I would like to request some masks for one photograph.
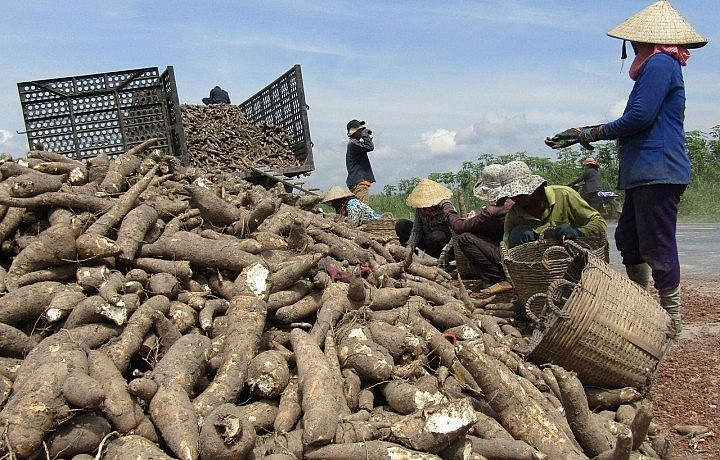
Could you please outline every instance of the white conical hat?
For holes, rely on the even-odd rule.
[[[330,189],[325,195],[321,203],[328,203],[332,201],[344,198],[352,197],[355,195],[346,188],[337,185],[333,185]]]
[[[700,35],[678,11],[666,0],[659,0],[627,19],[607,33],[610,37],[636,42],[667,45],[681,45],[687,48],[699,48],[708,43],[708,39]]]
[[[442,200],[452,198],[453,192],[448,188],[430,179],[422,179],[409,195],[406,200],[406,204],[413,208],[426,208],[437,205]]]

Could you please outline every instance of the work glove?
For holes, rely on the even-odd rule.
[[[576,128],[570,128],[545,139],[545,144],[554,149],[564,148],[578,143],[587,150],[595,150],[591,143],[601,139],[602,125],[595,125]]]
[[[578,237],[583,236],[582,232],[578,229],[573,227],[567,223],[558,225],[555,229],[555,235],[558,240],[573,240]]]

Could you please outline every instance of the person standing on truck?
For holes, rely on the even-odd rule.
[[[599,165],[594,157],[588,157],[581,161],[584,169],[581,176],[567,185],[571,187],[575,188],[582,184],[582,189],[581,196],[594,208],[599,211],[602,210],[601,201],[598,195],[598,192],[602,191],[602,177],[599,171]]]
[[[369,204],[369,188],[375,179],[369,159],[368,153],[374,150],[372,131],[365,127],[365,121],[360,121],[353,119],[347,123],[347,135],[349,139],[346,152],[346,162],[347,174],[346,184],[350,191],[363,203]]]
[[[217,85],[211,89],[210,93],[208,98],[203,98],[202,102],[207,105],[216,104],[231,104],[230,99],[228,93],[219,86]]]
[[[676,236],[679,201],[691,178],[691,163],[686,149],[684,123],[686,99],[682,69],[690,57],[689,49],[700,48],[708,43],[667,0],[659,0],[622,22],[606,35],[623,40],[622,58],[626,58],[625,45],[629,40],[635,55],[628,74],[634,82],[623,116],[606,124],[571,128],[546,139],[546,144],[554,149],[563,148],[578,143],[592,151],[591,142],[617,139],[619,164],[618,188],[625,190],[625,202],[615,232],[615,241],[629,278],[644,288],[648,289],[651,275],[659,294],[660,303],[670,316],[676,333],[681,332],[680,267]]]

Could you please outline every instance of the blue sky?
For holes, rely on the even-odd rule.
[[[502,154],[524,151],[531,155],[552,157],[553,152],[542,143],[545,137],[568,127],[610,121],[620,115],[633,82],[628,78],[629,59],[621,69],[621,41],[607,36],[606,31],[650,4],[651,0],[574,0],[378,1],[274,0],[199,1],[27,0],[3,3],[0,36],[0,151],[23,157],[28,150],[23,122],[16,82],[146,67],[174,67],[181,103],[198,104],[216,83],[227,89],[234,103],[245,100],[297,63],[302,66],[316,169],[305,182],[325,190],[334,184],[344,184],[345,124],[352,118],[364,119],[374,132],[376,149],[371,158],[377,179],[372,194],[404,178],[423,177],[432,172],[458,171],[464,161],[476,161],[480,154]],[[715,1],[675,0],[671,2],[710,43],[694,52],[684,71],[687,97],[686,129],[708,132],[720,122],[720,15]]]

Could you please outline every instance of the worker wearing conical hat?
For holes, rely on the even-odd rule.
[[[636,54],[629,70],[630,78],[635,82],[623,115],[616,120],[603,124],[578,128],[571,128],[546,139],[546,144],[557,150],[578,143],[592,151],[592,141],[617,139],[619,163],[618,187],[625,190],[625,201],[615,234],[615,240],[628,276],[643,287],[648,289],[651,275],[660,296],[661,304],[672,318],[675,332],[681,331],[680,300],[680,266],[675,236],[679,201],[691,178],[690,161],[685,148],[684,114],[685,106],[685,91],[682,70],[690,57],[690,49],[699,48],[708,43],[667,0],[658,0],[609,31],[609,36],[623,40],[623,59],[628,41]]]
[[[380,218],[380,214],[368,205],[357,199],[353,193],[346,188],[337,185],[333,185],[323,198],[322,203],[332,206],[338,215],[345,217],[356,226],[359,226],[366,223],[370,220],[374,220]]]
[[[421,249],[431,256],[436,258],[440,256],[442,249],[451,240],[451,232],[444,218],[443,212],[438,205],[441,201],[452,198],[453,194],[450,189],[430,179],[422,179],[407,197],[406,204],[415,209],[414,220],[398,219],[395,228],[400,244],[415,248]]]

